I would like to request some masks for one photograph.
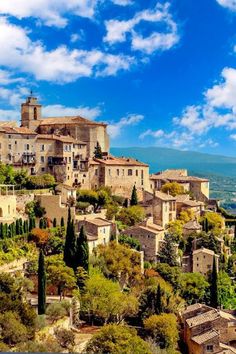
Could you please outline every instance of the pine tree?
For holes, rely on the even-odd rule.
[[[156,295],[156,311],[155,309],[156,314],[161,314],[163,312],[162,303],[162,293],[161,288],[159,283],[158,285]]]
[[[218,276],[217,271],[216,260],[215,255],[213,259],[213,264],[211,276],[210,293],[210,305],[215,308],[217,308],[220,304],[219,299],[218,282]]]
[[[53,220],[53,227],[55,228],[57,225],[57,221],[55,217]]]
[[[177,264],[177,258],[175,245],[171,235],[167,234],[165,234],[164,241],[160,251],[159,258],[160,262],[169,264],[171,266],[176,266]]]
[[[76,245],[76,239],[75,235],[74,224],[72,220],[71,222],[71,211],[69,207],[68,212],[68,217],[67,224],[66,235],[64,251],[64,255],[63,259],[67,266],[72,268],[75,269],[75,265]]]
[[[40,315],[45,314],[46,306],[46,275],[44,258],[44,254],[42,249],[40,249],[38,263],[38,314]]]
[[[75,270],[79,267],[83,267],[85,271],[87,271],[88,273],[89,267],[89,250],[87,236],[83,225],[80,230],[79,236],[77,237],[76,248],[76,253],[75,264],[76,268]]]
[[[94,157],[98,159],[102,159],[103,157],[102,150],[100,145],[98,141],[96,147],[95,145]]]
[[[138,204],[138,200],[136,187],[134,184],[132,191],[130,203],[131,206],[137,205]]]

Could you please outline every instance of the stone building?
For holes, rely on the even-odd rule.
[[[180,317],[182,332],[182,337],[187,346],[189,354],[196,354],[219,353],[223,354],[236,353],[234,346],[236,338],[236,317],[233,315],[224,311],[212,308],[206,305],[197,303],[188,307],[180,313]]]
[[[167,170],[162,172],[155,174],[150,175],[150,186],[152,190],[161,190],[162,186],[168,182],[177,182],[183,187],[185,192],[190,192],[195,200],[205,202],[209,201],[209,180],[204,178],[200,178],[192,176],[188,176],[187,170]]]
[[[146,223],[148,224],[134,226],[129,228],[124,231],[124,234],[134,238],[138,240],[139,241],[141,245],[141,249],[144,253],[144,260],[147,261],[156,262],[158,257],[158,253],[160,252],[162,242],[164,238],[164,228],[158,225],[151,223]]]
[[[105,245],[109,243],[111,239],[112,233],[113,235],[116,231],[113,223],[105,219],[101,218],[95,218],[88,220],[85,218],[84,220],[80,220],[76,225],[76,229],[78,234],[82,226],[84,226],[88,240],[89,252],[92,253],[94,248],[101,244]]]
[[[155,191],[153,198],[153,221],[154,223],[163,226],[161,227],[165,227],[167,226],[169,222],[176,220],[176,214],[177,210],[176,203],[176,197],[174,197],[168,194],[160,192],[161,191]]]
[[[12,185],[0,185],[0,222],[4,223],[8,223],[13,222],[16,217],[17,217],[16,204],[16,197],[14,191],[14,186]]]

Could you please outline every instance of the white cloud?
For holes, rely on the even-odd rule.
[[[149,129],[145,131],[141,134],[140,134],[139,138],[142,139],[146,138],[147,136],[151,136],[155,138],[159,138],[164,136],[165,135],[164,131],[160,129],[155,131],[153,131],[150,129]]]
[[[80,116],[93,120],[100,116],[101,114],[101,108],[99,107],[95,107],[93,108],[85,106],[73,107],[67,107],[59,104],[57,105],[52,105],[44,106],[42,110],[43,114],[43,116],[47,117],[66,116]]]
[[[13,69],[16,69],[26,73],[33,74],[37,80],[44,80],[62,83],[71,82],[81,77],[102,76],[116,75],[119,70],[129,70],[131,66],[135,61],[133,57],[122,55],[115,55],[103,52],[97,49],[89,50],[79,50],[77,49],[71,50],[65,46],[61,46],[53,50],[49,51],[39,42],[32,42],[25,29],[9,23],[6,18],[0,17],[0,65]]]
[[[5,87],[1,87],[0,85],[0,100],[10,105],[15,107],[20,105],[24,99],[25,95],[29,94],[29,92],[27,88],[25,87],[15,87],[14,89],[10,89]]]
[[[233,11],[236,11],[236,0],[216,0],[218,3],[220,5]]]
[[[133,4],[133,0],[112,0],[113,3],[120,6],[124,6],[131,5]]]
[[[121,118],[119,122],[109,124],[108,127],[108,132],[111,137],[111,138],[115,138],[121,134],[123,128],[129,126],[133,126],[137,124],[143,120],[145,116],[136,114],[131,114],[126,117]]]
[[[177,25],[173,20],[169,12],[169,3],[162,5],[158,3],[154,9],[150,9],[139,12],[132,18],[126,21],[113,19],[105,22],[107,33],[103,40],[111,45],[114,44],[124,42],[130,38],[131,38],[131,48],[145,53],[150,54],[158,50],[167,50],[174,46],[179,40]],[[166,28],[161,31],[154,31],[148,36],[144,36],[136,30],[136,26],[143,22],[152,23],[160,23]]]
[[[90,18],[94,17],[96,7],[99,1],[100,0],[9,0],[0,0],[0,14],[9,15],[13,16],[19,19],[30,17],[33,17],[42,20],[46,25],[50,26],[65,27],[68,21],[66,17],[67,14],[71,14],[83,17]]]
[[[6,110],[0,109],[0,121],[18,121],[20,118],[18,109],[17,111],[13,110]]]
[[[236,134],[232,134],[231,133],[230,138],[236,141]]]

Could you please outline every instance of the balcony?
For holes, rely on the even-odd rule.
[[[48,156],[48,165],[51,166],[64,166],[66,165],[66,161],[65,158],[61,157],[54,157],[50,156],[49,158]]]
[[[36,157],[35,153],[26,152],[21,155],[22,156],[17,157],[13,155],[12,154],[10,160],[11,160],[13,165],[16,166],[33,165],[37,164],[36,163]]]

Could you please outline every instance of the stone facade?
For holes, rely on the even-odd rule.
[[[236,334],[235,330],[236,326],[236,317],[233,315],[224,311],[218,310],[202,304],[195,304],[189,306],[179,314],[182,325],[182,337],[188,348],[188,354],[195,354],[218,353],[235,353],[235,349],[229,345],[235,342],[236,338]]]
[[[114,232],[114,227],[113,223],[105,219],[100,218],[96,218],[88,220],[86,218],[83,220],[81,220],[76,223],[76,229],[78,234],[82,226],[84,226],[86,233],[88,241],[89,249],[90,255],[96,247],[101,244],[105,245],[109,243],[113,232]]]
[[[134,238],[138,240],[139,241],[141,245],[141,249],[144,253],[144,260],[147,261],[156,262],[161,246],[161,244],[164,238],[164,229],[160,226],[153,224],[148,223],[148,224],[134,226],[129,228],[125,230],[124,234]]]
[[[150,186],[152,190],[160,190],[165,183],[170,182],[177,182],[183,186],[185,192],[190,192],[193,196],[195,200],[205,202],[209,200],[209,179],[200,178],[192,176],[188,176],[187,170],[167,170],[156,174],[152,174],[150,177]]]
[[[0,185],[0,222],[5,223],[9,223],[13,221],[17,217],[16,202],[16,197],[14,191],[14,186],[4,185]]]
[[[203,248],[193,251],[192,256],[192,272],[198,272],[205,276],[206,276],[212,271],[213,263],[214,258],[215,258],[217,270],[218,272],[219,264],[219,256],[214,253],[214,251],[204,248]]]

